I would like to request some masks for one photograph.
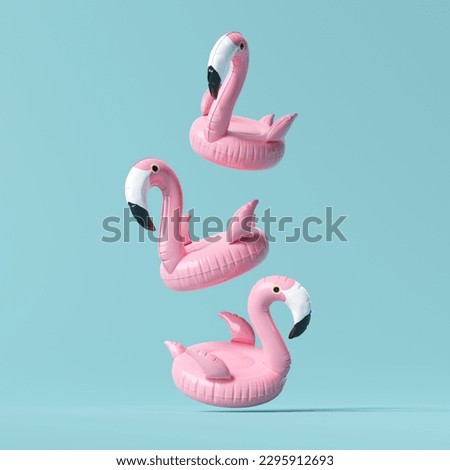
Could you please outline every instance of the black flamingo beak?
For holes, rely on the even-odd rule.
[[[218,93],[221,83],[221,78],[219,74],[215,69],[213,66],[209,66],[207,71],[207,75],[208,85],[210,93],[214,100],[217,99]]]
[[[146,229],[150,231],[155,231],[156,229],[150,216],[147,210],[137,204],[132,203],[128,203],[132,213],[135,218],[140,225]]]
[[[292,339],[299,336],[304,333],[304,332],[307,328],[310,322],[311,318],[311,313],[310,313],[300,321],[294,325],[292,329],[289,334],[289,339]]]

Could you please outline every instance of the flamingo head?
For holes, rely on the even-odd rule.
[[[217,99],[219,89],[224,79],[228,67],[231,61],[235,66],[239,65],[244,58],[248,58],[248,46],[247,42],[240,32],[231,32],[222,36],[216,43],[211,51],[209,58],[207,76],[208,84],[210,93],[213,98]]]
[[[267,306],[276,301],[282,301],[288,306],[292,314],[294,321],[294,325],[289,334],[289,340],[301,335],[307,328],[311,319],[311,304],[309,295],[305,288],[293,279],[282,276],[270,276],[258,282],[253,289],[260,293],[263,297],[263,303]]]
[[[147,230],[154,231],[155,227],[148,211],[147,202],[147,191],[152,187],[156,186],[163,190],[173,181],[178,181],[174,172],[166,163],[161,160],[154,158],[148,158],[138,162],[130,171],[126,179],[125,188],[125,194],[127,202],[133,215],[139,224]]]

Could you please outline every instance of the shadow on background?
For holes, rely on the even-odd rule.
[[[391,413],[406,412],[449,412],[450,408],[424,407],[339,407],[333,408],[309,408],[287,409],[247,409],[207,410],[203,410],[204,413],[356,413],[387,412]]]

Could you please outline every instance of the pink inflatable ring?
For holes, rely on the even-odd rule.
[[[258,121],[232,114],[246,77],[249,60],[248,46],[244,37],[238,32],[231,32],[221,37],[216,43],[211,52],[209,59],[207,76],[209,89],[204,94],[201,105],[202,116],[195,120],[190,131],[190,139],[191,145],[195,152],[211,162],[227,167],[244,170],[263,170],[274,166],[280,161],[284,153],[285,147],[284,138],[297,114],[289,114],[273,122],[274,114],[266,115]],[[229,71],[223,84],[222,80],[229,64]]]
[[[276,327],[270,314],[269,307],[274,301],[282,301],[290,308],[294,319],[294,326],[289,335],[290,339],[299,336],[306,330],[311,318],[311,308],[309,294],[299,283],[290,278],[279,276],[272,276],[261,280],[253,287],[248,300],[248,310],[251,321],[261,341],[261,348],[255,346],[255,335],[252,327],[245,319],[226,311],[220,314],[230,328],[232,337],[230,342],[211,342],[198,344],[187,348],[178,343],[166,341],[166,345],[174,359],[172,370],[173,379],[179,390],[191,398],[207,404],[226,407],[247,407],[259,405],[273,399],[282,391],[291,363],[289,352]]]
[[[183,202],[181,186],[175,173],[165,162],[151,157],[137,163],[130,171],[126,179],[125,192],[127,201],[135,218],[146,230],[156,230],[147,210],[147,191],[155,186],[161,190],[163,199],[158,248],[161,261],[160,275],[163,281],[169,288],[180,291],[200,289],[224,282],[248,271],[257,265],[266,257],[268,250],[268,242],[264,233],[255,227],[254,210],[258,201],[254,200],[241,207],[233,216],[226,232],[214,235],[214,241],[204,239],[196,242],[191,241],[189,234],[189,215],[183,214]]]

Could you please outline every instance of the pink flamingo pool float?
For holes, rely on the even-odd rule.
[[[153,158],[147,158],[137,163],[130,171],[126,179],[125,192],[127,201],[135,218],[146,230],[156,230],[147,210],[147,191],[155,186],[161,190],[163,198],[158,248],[161,261],[160,273],[163,281],[169,288],[180,291],[200,289],[224,282],[248,271],[257,265],[266,257],[268,250],[268,242],[264,233],[255,226],[254,211],[258,201],[254,200],[241,207],[235,214],[226,231],[214,236],[214,243],[210,240],[191,241],[189,234],[189,215],[183,215],[183,202],[181,186],[175,172],[163,161]]]
[[[207,404],[225,407],[247,407],[259,405],[275,398],[282,391],[291,363],[289,352],[272,319],[269,309],[271,304],[276,301],[283,301],[291,310],[294,320],[294,326],[289,335],[290,339],[299,336],[306,330],[311,318],[311,308],[309,294],[299,283],[292,279],[280,276],[270,276],[257,282],[251,291],[248,301],[248,310],[251,321],[261,341],[262,348],[255,347],[255,335],[251,325],[244,319],[227,311],[219,313],[231,329],[231,342],[211,342],[198,344],[187,348],[179,343],[168,341],[164,342],[174,359],[172,371],[173,379],[180,391],[191,398]]]
[[[207,74],[209,89],[205,92],[201,104],[201,110],[202,116],[195,120],[190,131],[190,140],[193,150],[206,159],[223,166],[244,170],[260,170],[272,167],[278,163],[283,156],[285,148],[284,138],[297,115],[296,113],[287,115],[273,122],[274,114],[266,115],[258,121],[244,117],[232,115],[233,110],[243,86],[247,74],[249,59],[248,45],[244,37],[239,32],[230,32],[219,39],[214,46],[210,54]],[[230,63],[229,71],[223,84],[222,80]]]

